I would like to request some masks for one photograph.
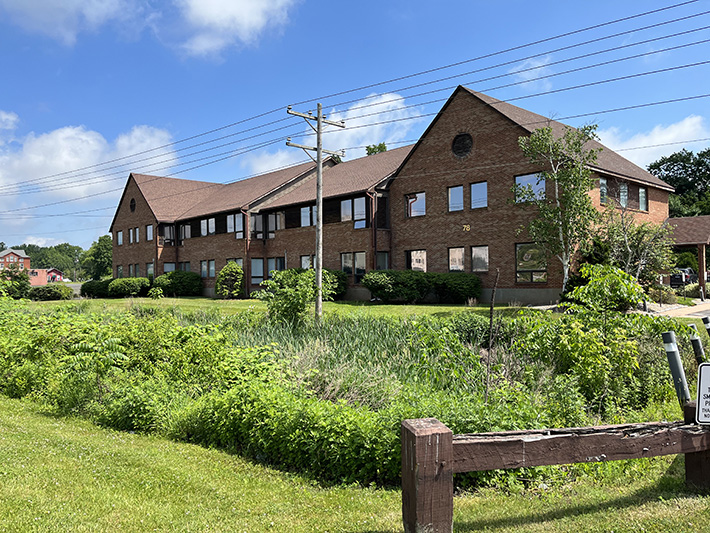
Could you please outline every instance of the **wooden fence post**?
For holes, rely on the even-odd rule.
[[[703,451],[684,454],[685,462],[686,484],[696,488],[706,489],[710,488],[710,449]],[[691,401],[684,406],[684,420],[686,424],[696,424],[696,401]]]
[[[451,430],[435,418],[406,420],[402,421],[401,433],[402,469],[402,514],[405,533],[453,533],[453,435]]]

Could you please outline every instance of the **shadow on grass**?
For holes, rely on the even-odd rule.
[[[563,504],[558,502],[559,508],[536,513],[529,513],[499,518],[482,518],[471,520],[454,520],[454,531],[461,532],[488,530],[502,528],[513,529],[534,524],[543,524],[563,519],[612,511],[621,511],[628,508],[637,507],[646,503],[686,496],[706,495],[708,490],[696,490],[685,486],[684,476],[684,459],[679,454],[664,475],[653,485],[645,487],[627,495],[611,499],[605,498],[595,502],[574,504]]]

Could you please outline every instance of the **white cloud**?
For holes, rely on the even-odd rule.
[[[552,61],[550,55],[545,57],[533,58],[527,60],[514,67],[508,71],[516,81],[520,83],[520,87],[529,91],[549,91],[552,87],[552,83],[547,79],[538,79],[553,72],[547,65]]]
[[[393,93],[372,94],[343,111],[335,109],[326,114],[328,120],[337,122],[343,120],[347,126],[343,129],[332,126],[324,126],[323,148],[333,151],[346,149],[346,159],[350,160],[367,155],[364,146],[385,142],[390,148],[398,147],[397,142],[408,140],[414,127],[423,120],[415,118],[422,112],[417,108],[406,108],[405,98]],[[243,165],[251,173],[264,173],[304,159],[305,154],[297,148],[285,148],[272,152],[261,152],[243,159]],[[316,144],[315,135],[304,123],[304,130],[309,136],[292,139],[295,143],[312,146]]]
[[[46,247],[53,246],[67,242],[66,239],[61,239],[44,237],[40,237],[29,235],[23,240],[23,244],[33,244],[42,247]]]
[[[43,134],[32,133],[18,140],[11,146],[0,146],[0,199],[5,206],[12,205],[19,207],[69,199],[121,187],[130,171],[150,172],[149,161],[131,165],[130,159],[107,165],[113,167],[122,162],[122,168],[105,169],[101,167],[77,170],[167,144],[172,138],[167,131],[145,126],[137,126],[119,136],[112,142],[107,141],[100,133],[88,129],[84,126],[68,126]],[[173,154],[168,147],[138,157],[142,158],[161,154],[156,160],[166,159],[165,154]],[[77,203],[64,204],[64,211],[76,209]],[[26,188],[30,180],[34,180],[31,189]]]
[[[0,130],[15,130],[19,121],[19,116],[12,112],[7,112],[0,109]]]
[[[238,43],[249,44],[255,42],[262,32],[269,28],[283,26],[288,20],[289,9],[295,4],[296,0],[175,0],[193,34],[183,46],[189,55],[204,56],[217,54],[225,48]]]
[[[11,21],[28,31],[46,35],[61,42],[66,45],[73,45],[81,31],[95,31],[103,25],[111,21],[121,20],[125,21],[130,20],[134,22],[138,20],[137,15],[143,10],[136,0],[0,0],[0,12],[6,12]]]
[[[666,126],[657,124],[651,131],[630,134],[615,127],[597,131],[601,142],[643,168],[663,156],[669,155],[686,147],[692,149],[697,143],[674,144],[695,139],[704,139],[710,137],[710,130],[704,117],[696,115],[691,115],[680,121]],[[707,146],[707,141],[703,144]]]

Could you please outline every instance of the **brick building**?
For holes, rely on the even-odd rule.
[[[518,147],[518,138],[548,124],[558,136],[564,132],[563,124],[459,86],[415,145],[337,164],[331,158],[324,162],[324,267],[345,270],[350,276],[350,297],[368,297],[367,291],[358,283],[367,270],[385,268],[475,272],[482,278],[484,298],[489,297],[496,269],[501,269],[497,297],[500,301],[553,302],[558,299],[562,276],[558,260],[546,261],[521,230],[534,215],[533,209],[514,205],[513,186],[533,181],[540,169],[529,162]],[[113,268],[115,277],[157,275],[177,268],[201,273],[208,295],[213,293],[215,276],[230,259],[242,264],[251,291],[273,270],[311,265],[315,247],[315,165],[308,163],[229,184],[222,184],[131,174],[111,226],[113,238]],[[614,201],[634,213],[638,221],[664,222],[668,215],[668,195],[673,188],[605,147],[593,169],[598,186],[591,194],[596,207]]]
[[[20,269],[30,269],[30,257],[22,250],[7,249],[0,252],[0,270],[12,267],[10,266],[15,265]]]

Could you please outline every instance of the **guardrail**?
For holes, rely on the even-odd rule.
[[[686,483],[701,488],[710,488],[710,427],[695,425],[695,401],[684,406],[685,421],[598,426],[592,427],[453,435],[452,430],[434,418],[403,420],[401,431],[402,461],[402,507],[404,530],[408,533],[451,533],[453,529],[453,474],[457,473],[538,466],[606,461],[678,454],[685,454]]]

